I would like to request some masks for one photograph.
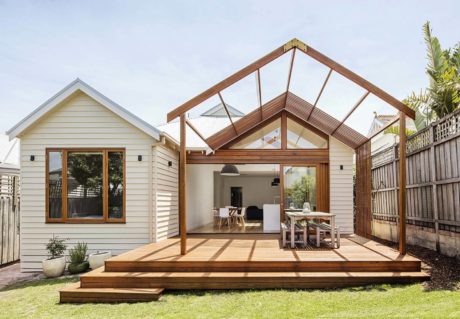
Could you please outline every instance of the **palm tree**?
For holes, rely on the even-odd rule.
[[[423,27],[425,42],[427,46],[427,56],[428,62],[427,69],[427,73],[429,77],[430,83],[426,93],[428,98],[417,99],[414,101],[416,106],[418,102],[424,104],[426,103],[437,118],[441,118],[457,109],[460,103],[460,79],[459,75],[460,63],[460,44],[458,44],[452,49],[442,50],[438,39],[432,35],[432,32],[428,21]]]
[[[460,43],[457,43],[452,49],[442,50],[438,37],[432,36],[432,31],[428,21],[423,26],[424,39],[427,47],[427,62],[426,72],[429,77],[429,87],[417,93],[413,92],[403,102],[416,112],[415,125],[417,130],[421,130],[432,122],[443,117],[459,108],[460,104]],[[386,131],[386,133],[399,134],[399,128],[393,127]]]

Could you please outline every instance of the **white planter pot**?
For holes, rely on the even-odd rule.
[[[64,272],[66,264],[66,260],[64,256],[56,258],[44,260],[42,262],[43,272],[46,277],[51,278],[57,277],[61,276]]]
[[[94,253],[89,255],[88,259],[89,265],[90,263],[90,268],[94,270],[95,269],[104,266],[105,262],[105,260],[113,256],[111,254],[110,250],[105,252],[100,252]]]

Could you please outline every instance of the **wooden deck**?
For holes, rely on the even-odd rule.
[[[320,288],[346,287],[378,283],[404,283],[425,280],[429,277],[421,271],[421,261],[408,255],[402,256],[395,250],[373,241],[356,236],[342,238],[340,248],[334,249],[324,246],[320,248],[313,247],[290,249],[281,247],[279,235],[257,234],[215,234],[211,235],[190,235],[188,239],[188,255],[180,255],[180,240],[175,238],[144,246],[107,260],[104,269],[97,269],[80,277],[80,286],[68,288],[61,296],[61,302],[88,302],[95,293],[104,293],[105,300],[114,301],[125,301],[124,296],[146,298],[151,298],[134,290],[135,294],[125,289],[213,289]],[[89,298],[85,299],[85,288],[88,293]]]
[[[230,233],[249,234],[260,233],[264,233],[263,226],[263,221],[259,220],[251,220],[245,222],[245,226],[239,225],[232,225],[230,228],[224,225],[220,228],[212,222],[202,226],[192,229],[187,233],[192,234],[211,234]]]
[[[400,256],[397,251],[376,242],[355,236],[342,238],[340,249],[334,249],[324,247],[318,248],[314,247],[291,249],[281,247],[278,234],[263,234],[227,235],[213,234],[215,235],[195,235],[188,238],[188,253],[184,255],[179,255],[179,239],[170,239],[154,244],[150,244],[112,258],[106,262],[106,271],[168,271],[186,268],[195,271],[284,271],[288,270],[297,271],[364,271],[368,270],[377,271],[405,271],[420,270],[420,261],[410,256]]]

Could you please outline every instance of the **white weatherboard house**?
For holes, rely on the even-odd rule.
[[[395,135],[396,134],[386,133],[385,131],[378,134],[372,139],[371,144],[372,153],[374,154],[393,146],[399,142],[399,136]],[[374,118],[369,129],[368,136],[371,136],[393,119],[395,118],[395,115],[387,115],[374,113]],[[406,121],[406,128],[411,131],[417,131],[414,121],[409,118]],[[399,128],[399,124],[395,124],[394,126]]]
[[[46,256],[45,244],[54,235],[67,239],[70,245],[82,240],[87,243],[91,251],[110,250],[115,255],[146,243],[158,241],[178,234],[177,179],[177,153],[174,149],[174,143],[158,130],[109,99],[82,81],[77,79],[39,107],[6,133],[11,137],[20,137],[21,195],[21,271],[35,271],[41,269],[41,262]],[[86,164],[90,167],[84,174],[82,168]]]
[[[45,245],[53,235],[68,239],[69,246],[86,241],[91,252],[109,250],[116,255],[151,242],[156,242],[179,234],[178,207],[178,158],[179,122],[175,121],[155,128],[109,99],[82,81],[77,79],[47,101],[7,132],[10,138],[20,138],[21,194],[21,268],[24,272],[41,270],[41,261],[46,258]],[[280,117],[265,123],[256,130],[250,132],[232,146],[241,149],[275,149],[280,147],[281,139],[287,143],[288,152],[309,152],[308,149],[315,149],[312,154],[322,154],[317,163],[312,160],[308,165],[261,163],[235,163],[239,171],[238,177],[221,174],[223,163],[205,162],[210,153],[209,148],[191,127],[207,136],[211,136],[228,127],[228,115],[235,121],[246,115],[230,106],[225,113],[222,105],[217,105],[198,116],[187,120],[187,146],[192,160],[187,165],[187,233],[213,233],[226,232],[269,233],[278,232],[281,217],[279,205],[284,200],[284,206],[295,208],[307,200],[314,209],[330,210],[337,214],[336,221],[343,233],[353,233],[353,164],[354,148],[290,115],[284,118],[286,125],[281,128]],[[221,227],[216,225],[213,209],[226,206],[247,207],[245,228],[236,230],[228,225]],[[296,184],[304,177],[312,181],[301,203],[289,195],[288,188]],[[152,119],[159,122],[163,119]]]

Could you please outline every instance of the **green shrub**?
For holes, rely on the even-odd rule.
[[[87,253],[87,244],[78,242],[74,247],[69,250],[69,256],[71,265],[72,264],[80,264],[86,261],[87,257],[86,255]]]
[[[75,274],[84,272],[88,270],[89,268],[89,263],[88,261],[84,261],[84,262],[77,264],[69,264],[68,269],[68,270],[71,274]]]
[[[89,268],[89,264],[87,260],[87,244],[78,242],[74,247],[69,250],[69,254],[70,262],[68,269],[71,274],[75,274],[87,271]]]
[[[49,259],[52,259],[57,258],[63,256],[65,250],[66,250],[67,246],[65,243],[66,239],[61,239],[57,236],[52,235],[54,237],[50,239],[46,246],[47,252],[48,250]]]

